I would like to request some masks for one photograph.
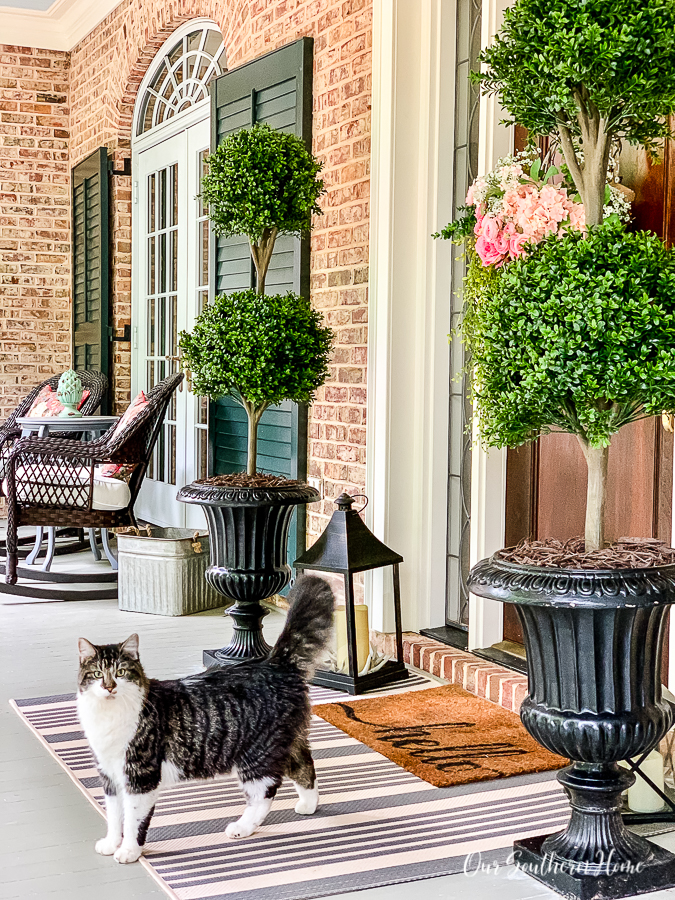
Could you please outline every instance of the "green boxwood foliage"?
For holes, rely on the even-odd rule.
[[[303,234],[311,229],[311,216],[322,212],[316,201],[325,192],[324,183],[318,176],[323,164],[314,158],[301,139],[292,134],[278,131],[265,124],[257,124],[248,129],[242,129],[228,136],[207,159],[208,172],[202,179],[202,197],[209,206],[209,217],[217,234],[226,237],[242,234],[248,237],[257,274],[257,291],[264,294],[265,280],[277,234]]]
[[[309,301],[293,293],[262,297],[252,289],[216,297],[197,318],[192,333],[181,332],[180,347],[191,373],[194,393],[214,399],[227,395],[236,395],[258,406],[276,405],[287,399],[303,404],[310,401],[316,388],[323,384],[328,374],[328,360],[333,338],[332,331],[323,325],[320,313],[311,308]]]
[[[333,337],[331,329],[323,325],[321,315],[312,308],[308,300],[290,292],[284,295],[264,296],[250,289],[217,297],[198,317],[192,332],[181,332],[179,343],[184,367],[191,372],[193,392],[197,395],[217,399],[228,394],[243,405],[249,417],[249,446],[248,473],[255,474],[257,427],[260,418],[267,407],[288,400],[300,403],[311,402],[315,390],[326,380]]]
[[[665,248],[661,240],[649,232],[626,233],[619,224],[606,223],[585,235],[571,229],[563,238],[550,237],[528,255],[504,267],[496,277],[484,278],[466,310],[462,331],[471,353],[474,398],[482,440],[489,446],[516,446],[558,428],[577,435],[584,446],[607,447],[615,431],[628,422],[675,409],[675,252]]]
[[[585,205],[587,225],[602,222],[602,209],[611,136],[616,135],[654,151],[657,141],[670,133],[667,118],[675,109],[675,0],[519,0],[504,13],[504,24],[493,44],[482,53],[483,73],[475,76],[487,92],[495,93],[512,120],[538,135],[559,134],[565,159]],[[580,139],[583,156],[575,149],[574,138]]]
[[[243,234],[254,242],[260,240],[266,228],[275,228],[280,233],[300,234],[310,229],[312,214],[322,214],[316,201],[325,190],[323,182],[318,176],[322,166],[306,148],[302,140],[295,135],[275,130],[265,124],[257,124],[249,129],[242,129],[228,136],[207,159],[208,172],[202,180],[202,196],[209,205],[211,221],[217,234],[224,236]]]

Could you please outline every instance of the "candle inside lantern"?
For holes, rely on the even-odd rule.
[[[628,791],[628,806],[633,812],[649,813],[661,810],[664,804],[662,798],[641,778],[636,774],[635,784]],[[639,767],[651,780],[654,784],[662,790],[664,789],[664,760],[658,750],[654,749]]]
[[[370,650],[368,614],[368,607],[364,604],[354,604],[357,651],[357,673],[361,672],[367,661]],[[336,606],[334,615],[336,642],[336,654],[338,671],[348,671],[348,652],[346,606]]]

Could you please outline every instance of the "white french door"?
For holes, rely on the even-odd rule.
[[[204,206],[197,197],[209,147],[209,119],[203,118],[175,134],[134,153],[135,179],[132,326],[132,395],[149,388],[178,369],[178,338],[181,330],[191,330],[196,317],[208,300],[209,248],[209,225]],[[193,396],[184,384],[171,401],[136,507],[137,516],[159,525],[203,529],[205,522],[200,508],[177,502],[176,494],[180,487],[207,474],[208,450],[208,401]]]

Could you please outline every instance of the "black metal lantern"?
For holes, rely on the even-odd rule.
[[[365,525],[357,511],[352,509],[354,498],[343,492],[335,501],[337,508],[325,530],[314,545],[294,562],[295,570],[302,571],[306,569],[340,574],[344,577],[345,589],[347,649],[349,674],[317,669],[312,684],[341,690],[354,695],[409,677],[403,661],[399,565],[404,559],[379,541]],[[360,675],[358,669],[357,642],[353,577],[355,573],[371,570],[392,565],[397,659],[388,661],[377,671]]]

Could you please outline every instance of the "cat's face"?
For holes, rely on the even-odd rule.
[[[147,679],[139,659],[138,648],[138,635],[134,634],[120,644],[115,644],[96,646],[84,638],[80,638],[78,644],[80,664],[79,669],[78,688],[80,693],[91,692],[100,699],[113,700],[131,691],[135,693],[140,689],[145,692],[147,685]]]

